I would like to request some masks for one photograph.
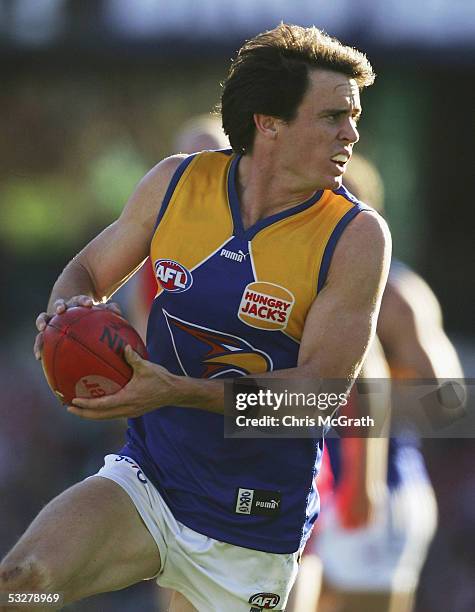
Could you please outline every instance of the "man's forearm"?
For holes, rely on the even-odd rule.
[[[96,294],[93,282],[90,275],[84,266],[74,258],[65,268],[58,278],[53,287],[48,303],[47,310],[49,314],[53,313],[55,301],[61,299],[67,300],[78,295],[90,296],[93,301],[98,302],[102,299]]]
[[[174,404],[183,407],[201,409],[219,414],[224,414],[224,380],[215,380],[192,378],[184,376],[175,376],[176,399]]]
[[[197,408],[220,414],[224,414],[225,379],[214,380],[195,378],[183,376],[174,376],[172,384],[176,390],[172,403],[182,407]],[[319,382],[319,377],[315,370],[303,365],[296,367],[251,375],[248,377],[254,380],[274,380],[279,379],[284,380],[288,379],[299,380],[307,382],[312,381]],[[349,393],[353,382],[348,377],[338,381],[341,385],[341,393]],[[334,379],[331,383],[331,391],[335,392],[335,382]],[[245,381],[247,376],[238,379]],[[320,393],[325,385],[323,381],[323,388],[319,388]]]

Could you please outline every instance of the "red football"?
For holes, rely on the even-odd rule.
[[[42,363],[45,375],[50,387],[63,404],[70,404],[73,397],[98,397],[115,393],[128,383],[132,376],[132,369],[127,363],[123,355],[124,347],[128,344],[142,357],[147,358],[146,349],[139,335],[125,319],[107,309],[96,307],[71,307],[63,313],[52,317],[43,333]]]

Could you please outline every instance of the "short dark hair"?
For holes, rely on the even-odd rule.
[[[293,119],[308,87],[309,79],[308,73],[309,69],[321,68],[339,72],[355,79],[360,89],[373,83],[375,76],[370,63],[363,53],[338,41],[315,27],[304,27],[282,23],[272,30],[260,34],[248,41],[241,47],[231,65],[229,73],[223,84],[220,109],[222,114],[223,128],[229,139],[235,153],[246,153],[252,150],[255,132],[253,113],[260,113],[276,117],[288,122]]]

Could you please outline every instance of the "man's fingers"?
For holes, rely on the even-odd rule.
[[[71,298],[67,301],[61,298],[57,299],[53,304],[53,310],[54,314],[61,314],[65,312],[69,308],[78,306],[87,307],[92,307],[94,304],[93,300],[90,296],[84,295],[79,295]]]
[[[67,301],[66,306],[69,307],[81,306],[84,307],[92,307],[94,304],[93,300],[90,296],[84,295],[77,295],[79,296],[74,296],[74,297]]]
[[[97,421],[100,420],[108,420],[116,418],[124,417],[123,409],[117,408],[113,410],[103,411],[100,412],[95,410],[80,408],[76,406],[68,406],[67,409],[69,413],[79,417]]]
[[[122,312],[120,307],[118,303],[114,302],[109,302],[105,304],[105,307],[110,310],[121,316],[122,316]]]
[[[73,406],[92,411],[98,411],[118,406],[115,397],[113,400],[113,396],[104,396],[99,398],[74,398],[72,401]]]
[[[43,312],[39,314],[35,322],[37,330],[41,333],[36,336],[33,349],[34,355],[37,360],[41,360],[41,353],[43,345],[43,340],[41,332],[45,330],[49,321],[53,316],[62,314],[69,308],[77,306],[90,307],[94,305],[93,299],[89,296],[85,295],[79,295],[67,300],[60,298],[54,301],[52,308],[52,313]],[[110,309],[120,314],[120,309],[118,305],[114,303],[111,303],[112,308]]]
[[[124,355],[125,359],[130,366],[132,366],[133,369],[143,361],[136,351],[134,351],[130,345],[126,345],[125,349],[124,350]]]
[[[34,355],[36,360],[41,360],[41,353],[43,346],[43,335],[42,333],[46,327],[47,323],[50,318],[46,312],[44,312],[37,316],[36,323],[36,327],[40,333],[36,336],[33,349]]]
[[[39,314],[36,320],[36,326],[39,331],[44,331],[49,320],[55,315],[63,314],[68,308],[76,307],[78,306],[91,308],[94,304],[93,300],[90,296],[84,295],[79,295],[73,297],[66,301],[65,299],[60,298],[54,301],[52,308],[52,314],[45,312]],[[120,306],[116,303],[111,301],[111,303],[100,305],[120,315],[121,315],[121,311]]]
[[[46,327],[47,323],[50,318],[48,314],[45,312],[41,312],[38,316],[36,320],[36,326],[38,330],[38,331],[43,332]]]
[[[44,334],[40,333],[36,336],[33,349],[34,355],[37,360],[41,360],[41,353],[43,345],[43,335]]]
[[[127,403],[120,400],[121,390],[115,394],[104,396],[100,398],[74,398],[67,409],[70,413],[84,418],[96,420],[105,420],[124,417],[131,412],[127,408]]]
[[[54,314],[59,314],[63,313],[66,309],[67,308],[66,303],[64,299],[57,299],[53,304],[53,310]]]

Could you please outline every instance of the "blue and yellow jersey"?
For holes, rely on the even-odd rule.
[[[151,244],[150,255],[157,280],[157,292],[149,317],[147,343],[150,359],[178,375],[209,378],[226,378],[295,367],[307,312],[323,287],[336,243],[347,224],[365,207],[344,189],[319,191],[307,201],[243,228],[236,186],[236,174],[240,158],[229,151],[207,151],[188,157],[178,168],[167,190]],[[313,483],[321,461],[322,441],[307,439],[224,439],[223,416],[203,410],[168,406],[129,421],[128,442],[121,452],[136,460],[161,493],[177,520],[204,535],[243,547],[277,553],[296,552],[305,541],[319,510],[319,499]],[[239,491],[253,491],[279,506],[266,513],[242,512],[239,508]]]

